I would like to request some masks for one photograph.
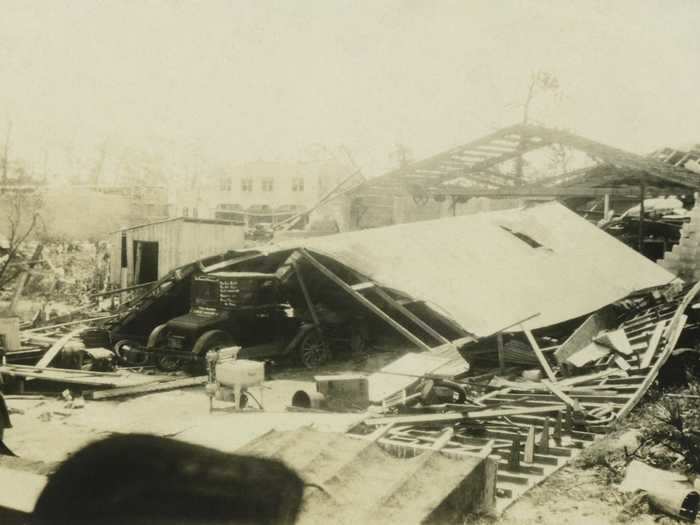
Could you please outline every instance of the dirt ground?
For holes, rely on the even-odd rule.
[[[86,401],[84,408],[69,408],[66,401],[48,397],[44,399],[8,399],[13,427],[6,432],[5,441],[9,448],[23,458],[51,463],[62,461],[88,443],[115,433],[148,433],[214,448],[226,452],[233,452],[253,439],[271,430],[295,430],[306,426],[321,431],[344,432],[364,416],[358,413],[334,414],[311,412],[300,413],[286,411],[293,393],[300,389],[314,389],[313,372],[301,368],[277,373],[262,389],[252,389],[251,393],[265,405],[265,412],[251,410],[235,413],[229,404],[219,402],[211,414],[203,386],[115,401]],[[648,513],[629,515],[624,512],[626,499],[607,482],[605,474],[600,467],[585,468],[573,461],[517,501],[500,518],[474,517],[465,522],[477,525],[496,524],[500,525],[531,524],[554,525],[569,524],[592,525],[626,523],[643,524],[680,522]],[[396,358],[396,354],[379,354],[361,363],[339,363],[328,366],[319,373],[371,371]]]
[[[628,523],[632,524],[649,525],[656,523],[683,523],[666,517],[661,517],[652,514],[628,516],[624,514],[624,497],[605,482],[599,472],[589,469],[583,469],[573,465],[568,465],[550,477],[540,485],[534,488],[517,501],[498,519],[480,518],[465,522],[474,525],[496,524],[501,525],[562,525],[566,524],[577,525],[595,525]]]

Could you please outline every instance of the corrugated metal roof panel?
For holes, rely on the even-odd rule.
[[[301,246],[334,259],[386,287],[393,288],[441,309],[471,333],[482,338],[537,313],[541,315],[525,323],[526,327],[533,329],[554,324],[587,314],[637,291],[663,285],[674,279],[673,275],[607,234],[558,203],[548,203],[529,208],[494,212],[406,224],[294,241],[283,247]]]

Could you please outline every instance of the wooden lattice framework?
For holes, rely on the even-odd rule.
[[[646,185],[648,195],[673,191],[700,191],[700,176],[679,166],[667,163],[655,156],[645,157],[603,144],[566,131],[539,126],[518,124],[500,130],[476,140],[454,148],[368,181],[357,189],[358,194],[386,193],[403,194],[408,193],[418,197],[436,195],[475,197],[546,197],[557,198],[614,195],[639,196],[639,185]],[[557,145],[567,147],[584,153],[593,160],[594,165],[580,170],[547,177],[527,176],[499,171],[498,167],[534,151]]]

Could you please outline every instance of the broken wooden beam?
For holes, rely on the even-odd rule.
[[[578,401],[574,399],[565,393],[556,385],[547,380],[543,380],[542,384],[560,400],[576,412],[578,413],[585,414],[585,412]]]
[[[70,340],[83,331],[83,328],[79,328],[73,330],[60,338],[53,344],[36,364],[36,368],[46,368],[61,351]]]
[[[86,399],[97,400],[112,399],[122,397],[146,394],[202,385],[208,381],[208,376],[199,376],[195,377],[191,377],[158,382],[141,385],[113,388],[108,390],[92,391],[85,394]]]
[[[346,283],[304,249],[299,249],[300,253],[320,272],[346,292],[357,301],[383,320],[419,348],[430,352],[431,347],[402,325],[396,321],[373,303]]]
[[[557,381],[556,377],[539,346],[535,339],[530,330],[521,325],[521,329],[522,328],[537,358],[550,381],[555,382]]]
[[[488,419],[509,416],[548,413],[554,413],[562,410],[566,408],[565,404],[561,403],[542,407],[522,407],[498,409],[487,409],[462,413],[456,412],[440,414],[427,414],[379,417],[367,419],[365,423],[372,426],[385,425],[390,423],[401,424],[424,424],[457,422],[469,419]]]
[[[665,327],[664,323],[657,323],[648,344],[647,349],[643,355],[639,367],[640,369],[644,369],[648,368],[651,364],[652,360],[655,355],[663,334]]]

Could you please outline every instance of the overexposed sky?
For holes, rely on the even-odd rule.
[[[409,147],[417,160],[519,120],[529,77],[534,70],[547,70],[559,77],[561,96],[542,95],[534,105],[531,116],[547,125],[564,127],[597,140],[641,153],[666,145],[700,142],[700,4],[697,0],[535,1],[522,0],[402,1],[182,1],[2,0],[0,7],[0,146],[4,140],[8,120],[12,121],[12,154],[30,160],[38,170],[46,157],[51,170],[86,169],[100,147],[144,150],[174,165],[193,154],[219,163],[259,159],[298,159],[309,145],[346,146],[369,177],[392,167],[391,152],[399,142]]]

